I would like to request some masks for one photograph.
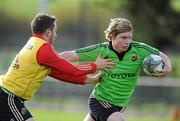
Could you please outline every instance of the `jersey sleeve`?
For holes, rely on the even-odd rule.
[[[160,53],[161,52],[157,49],[147,44],[138,42],[133,42],[132,44],[136,49],[137,47],[141,55],[145,57],[150,55],[151,54],[159,55]]]
[[[50,74],[49,75],[49,76],[54,78],[58,80],[65,81],[63,82],[67,82],[75,84],[82,84],[83,86],[84,82],[84,80],[88,77],[86,76],[69,76],[68,74],[64,74],[57,72],[59,71],[52,70]]]
[[[82,61],[95,61],[98,55],[101,51],[102,49],[102,45],[101,44],[98,44],[94,45],[88,46],[81,48],[75,50],[75,51],[79,57],[79,60]]]
[[[72,64],[68,61],[62,58],[56,53],[51,45],[47,43],[45,43],[45,44],[41,46],[36,55],[37,62],[41,65],[45,66],[49,68],[54,71],[58,72],[60,77],[62,75],[60,74],[65,74],[71,76],[82,76],[90,73],[94,73],[96,70],[97,69],[95,64],[93,63],[86,64],[82,65],[76,65]]]

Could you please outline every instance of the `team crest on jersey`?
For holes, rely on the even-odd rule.
[[[104,59],[109,59],[109,57],[107,56],[105,56]]]
[[[138,55],[134,54],[136,55],[134,55],[131,57],[131,61],[136,61],[138,59]]]

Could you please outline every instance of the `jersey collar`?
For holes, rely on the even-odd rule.
[[[34,34],[31,36],[35,37],[45,40],[41,35],[37,34]]]
[[[130,45],[126,51],[124,52],[119,53],[115,50],[114,49],[112,45],[112,44],[111,40],[109,43],[109,47],[108,48],[114,52],[115,52],[118,57],[120,61],[122,61],[125,54],[130,50],[131,50],[132,46],[130,43]]]

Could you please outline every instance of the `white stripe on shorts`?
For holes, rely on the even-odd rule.
[[[106,108],[108,108],[113,107],[111,105],[105,102],[101,101],[99,101],[102,106]]]
[[[16,106],[14,102],[14,95],[10,94],[9,93],[8,100],[8,104],[10,108],[10,109],[15,117],[17,121],[24,121],[23,117],[22,116]]]

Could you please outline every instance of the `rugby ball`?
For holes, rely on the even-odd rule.
[[[164,66],[164,64],[161,57],[159,55],[155,55],[154,54],[147,56],[143,61],[142,66],[143,70],[145,73],[150,75],[154,73],[159,73],[163,70]]]

